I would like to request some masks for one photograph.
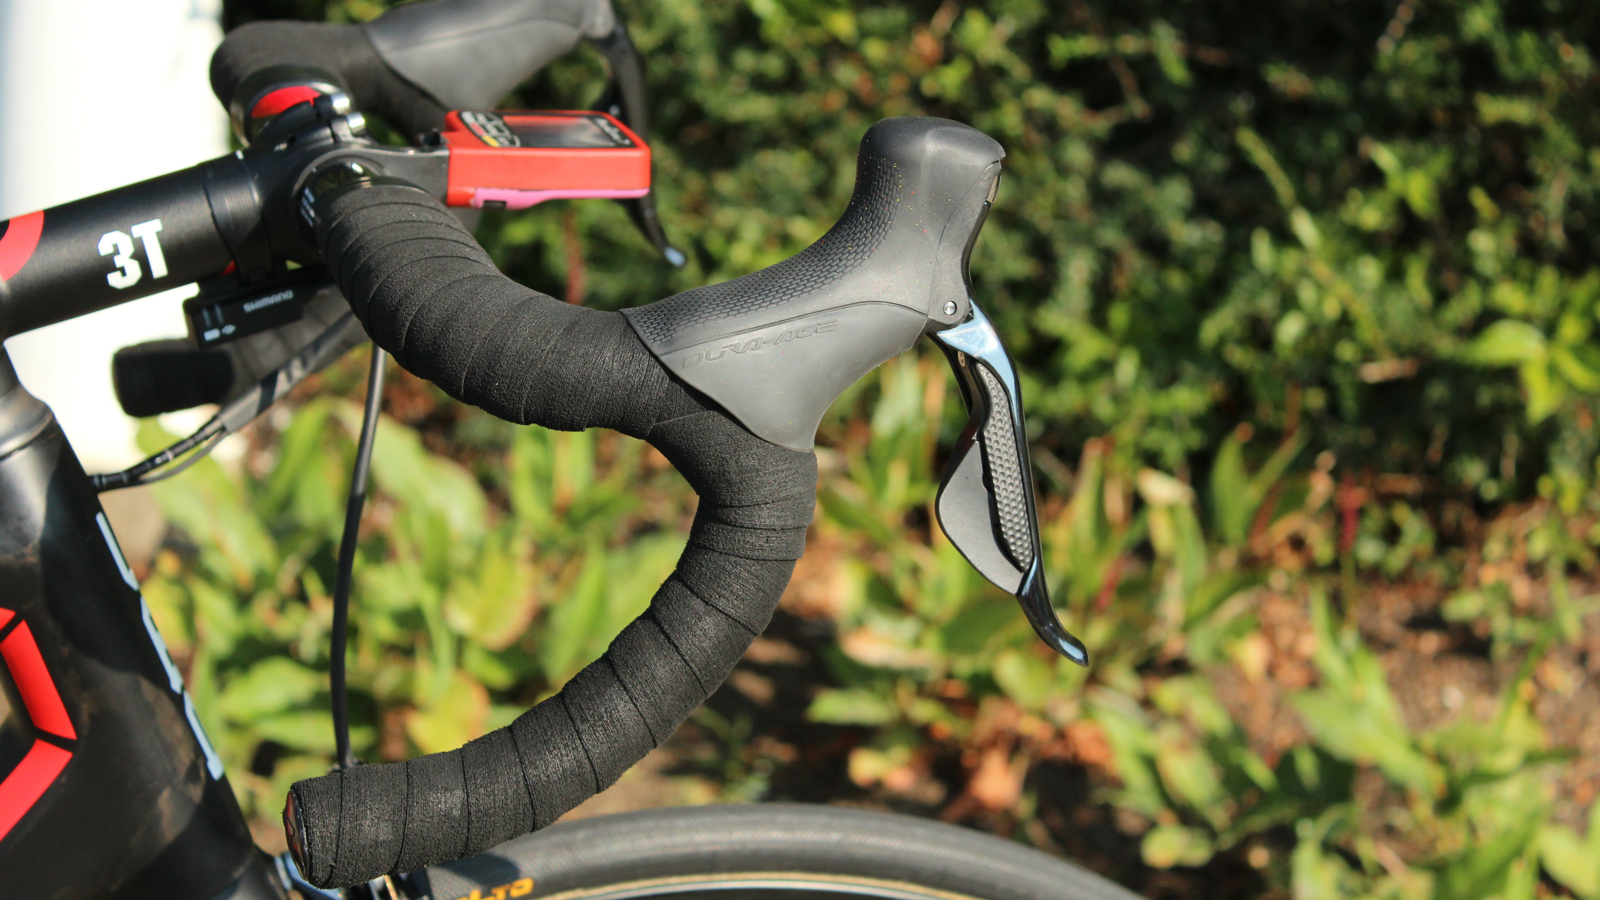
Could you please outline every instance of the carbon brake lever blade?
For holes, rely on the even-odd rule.
[[[1042,556],[1018,379],[1013,365],[991,324],[976,303],[971,303],[971,317],[964,323],[930,335],[951,362],[970,415],[947,466],[936,501],[936,514],[946,535],[975,568],[994,584],[1014,594],[1036,633],[1053,649],[1080,665],[1088,665],[1086,646],[1063,627],[1051,602],[1042,569]]]
[[[648,142],[649,120],[642,60],[623,22],[618,17],[614,30],[604,38],[596,39],[592,42],[606,59],[610,74],[607,89],[594,108],[619,118],[638,136]],[[638,198],[619,200],[638,229],[673,266],[682,267],[686,262],[686,256],[668,241],[659,222],[653,191]]]

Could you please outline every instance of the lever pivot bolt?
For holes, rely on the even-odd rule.
[[[947,300],[943,307],[943,312],[945,316],[953,316],[957,310],[957,304],[953,301]]]

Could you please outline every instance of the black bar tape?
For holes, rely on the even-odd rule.
[[[766,627],[802,550],[814,507],[817,471],[814,454],[780,447],[754,436],[707,399],[671,378],[620,315],[571,306],[510,281],[440,203],[417,188],[380,183],[319,200],[317,246],[368,333],[403,366],[459,399],[516,422],[567,430],[607,427],[648,440],[676,466],[701,497],[691,537],[675,572],[659,589],[648,610],[558,693],[503,728],[454,751],[387,765],[365,765],[296,783],[290,791],[303,873],[315,886],[341,886],[468,855],[544,826],[611,783],[670,734],[721,683],[756,635]]]

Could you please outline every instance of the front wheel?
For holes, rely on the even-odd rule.
[[[651,810],[562,823],[506,843],[477,856],[426,869],[431,900],[775,900],[1136,900],[1138,895],[1073,864],[979,832],[906,816],[836,807],[762,803]]]

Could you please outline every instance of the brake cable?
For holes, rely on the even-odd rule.
[[[365,501],[370,464],[382,394],[386,353],[374,343],[370,363],[364,414],[350,486],[333,590],[333,617],[330,640],[330,688],[336,745],[337,767],[341,769],[354,766],[355,762],[349,738],[346,673],[346,652],[349,597],[361,517]]]
[[[90,475],[91,483],[97,493],[153,483],[174,476],[207,456],[225,437],[247,425],[306,377],[346,353],[348,334],[360,331],[353,315],[347,312],[310,343],[244,394],[230,402],[192,434],[131,467],[118,472]],[[347,501],[345,520],[337,559],[333,595],[333,619],[330,638],[330,684],[338,769],[355,765],[349,738],[346,663],[349,595],[382,394],[386,353],[374,344],[369,370],[363,418]],[[188,453],[177,465],[168,464]]]
[[[177,474],[207,455],[227,433],[219,417],[213,417],[194,433],[127,469],[118,472],[89,475],[90,483],[97,493],[156,482]],[[149,474],[197,447],[201,448],[177,465],[153,475]]]

